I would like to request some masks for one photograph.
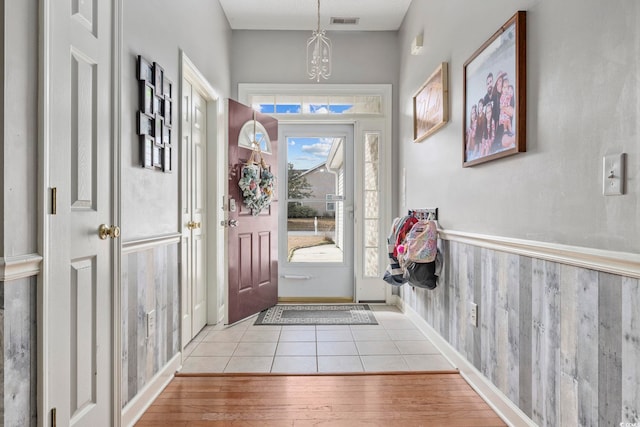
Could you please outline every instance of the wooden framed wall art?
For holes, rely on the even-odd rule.
[[[443,61],[429,77],[416,93],[413,97],[413,114],[414,142],[420,142],[441,128],[448,120],[448,112],[449,108],[448,95],[448,64]]]
[[[464,63],[463,156],[463,166],[467,167],[526,151],[526,12],[518,11]]]

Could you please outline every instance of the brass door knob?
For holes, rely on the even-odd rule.
[[[113,238],[114,239],[120,236],[120,231],[119,227],[114,225],[110,226],[110,227],[104,224],[99,225],[98,233],[99,237],[101,240],[105,240],[109,237]]]
[[[187,224],[187,228],[191,230],[201,228],[201,222],[199,222],[189,221]]]

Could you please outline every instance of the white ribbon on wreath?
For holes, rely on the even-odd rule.
[[[253,149],[252,154],[243,167],[240,179],[238,183],[243,195],[243,203],[252,210],[252,215],[257,215],[266,208],[269,207],[274,197],[275,181],[275,177],[269,169],[263,158],[259,144],[255,140],[255,111],[254,114],[254,141],[252,141]],[[259,161],[255,160],[256,152],[259,157]]]

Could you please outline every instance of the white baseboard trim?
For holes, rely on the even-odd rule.
[[[620,252],[552,243],[503,237],[440,229],[438,234],[441,239],[458,242],[504,252],[527,256],[533,258],[541,259],[598,271],[634,278],[640,278],[640,255],[632,253]]]
[[[121,419],[121,425],[129,427],[134,425],[173,378],[176,372],[181,365],[182,355],[179,351],[152,379],[122,410]]]
[[[470,385],[487,403],[509,426],[522,426],[533,427],[538,426],[474,366],[439,334],[414,310],[399,299],[398,306],[411,321],[419,328],[436,347],[447,360],[459,371],[461,375]]]
[[[397,295],[390,295],[387,300],[387,304],[390,305],[394,305],[400,307],[403,303],[402,299]]]

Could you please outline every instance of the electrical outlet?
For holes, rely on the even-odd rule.
[[[474,327],[478,327],[478,307],[476,303],[470,302],[469,305],[469,320],[470,324]]]
[[[156,314],[155,310],[151,310],[150,312],[146,313],[146,323],[147,327],[146,332],[146,337],[148,338],[152,336],[154,334],[156,325]]]

